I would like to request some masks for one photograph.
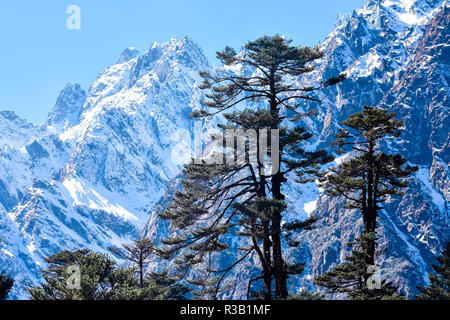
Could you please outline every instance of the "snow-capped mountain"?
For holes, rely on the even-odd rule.
[[[2,242],[0,249],[0,269],[6,269],[16,279],[12,298],[25,297],[24,287],[38,281],[40,268],[45,264],[44,258],[63,249],[89,248],[106,253],[109,247],[138,238],[156,203],[165,193],[168,184],[180,171],[183,159],[174,150],[194,131],[189,115],[199,104],[199,71],[211,68],[200,48],[187,37],[180,40],[173,39],[163,44],[153,44],[147,52],[140,54],[133,48],[125,49],[117,63],[100,74],[87,93],[77,84],[68,84],[62,91],[44,125],[34,126],[10,112],[0,112],[0,226]]]
[[[405,120],[405,129],[398,144],[384,146],[392,152],[400,152],[420,169],[412,179],[402,199],[392,198],[381,212],[378,250],[380,258],[377,262],[382,270],[382,276],[399,284],[403,291],[410,295],[416,291],[415,286],[427,283],[427,277],[434,255],[438,254],[445,242],[450,240],[449,201],[450,121],[449,86],[450,10],[448,1],[403,0],[391,1],[377,1],[368,1],[364,7],[338,19],[334,32],[330,34],[322,45],[326,55],[317,71],[307,79],[298,79],[302,82],[325,78],[340,72],[347,72],[348,80],[322,93],[323,103],[317,107],[319,115],[311,126],[320,137],[320,145],[326,147],[340,127],[341,122],[364,105],[379,106],[396,112],[397,118]],[[308,265],[300,286],[311,287],[311,277],[327,270],[332,264],[342,262],[349,251],[346,244],[355,238],[355,223],[361,225],[360,213],[342,209],[342,201],[320,196],[314,214],[319,220],[314,231],[305,231],[300,237],[303,246],[291,253],[298,259],[304,258]]]
[[[63,249],[89,248],[102,252],[140,236],[163,237],[169,232],[165,223],[161,223],[153,212],[164,205],[179,185],[177,180],[182,164],[191,155],[183,153],[194,138],[194,124],[188,115],[199,106],[202,97],[198,72],[212,68],[200,49],[189,37],[160,44],[154,43],[147,52],[140,53],[134,48],[125,48],[116,63],[101,73],[86,93],[78,84],[69,84],[62,91],[44,125],[33,125],[10,112],[0,112],[0,238],[0,268],[9,272],[16,279],[12,298],[26,298],[25,286],[39,282],[39,272],[45,264],[44,258]],[[318,109],[318,116],[304,122],[318,140],[313,146],[328,147],[342,120],[365,105],[389,107],[405,120],[405,129],[399,149],[412,163],[420,166],[403,199],[391,199],[380,217],[380,264],[387,275],[397,281],[407,293],[411,293],[416,285],[424,284],[431,259],[450,238],[448,203],[450,199],[449,164],[450,159],[449,144],[449,10],[448,0],[371,0],[363,8],[339,17],[334,30],[322,44],[325,55],[316,71],[308,77],[292,80],[300,85],[346,72],[350,78],[338,86],[323,91],[321,105],[305,104],[305,108]],[[304,186],[292,184],[285,187],[289,205],[288,215],[313,215],[319,218],[316,229],[301,234],[302,245],[291,252],[290,258],[307,262],[306,270],[301,278],[292,278],[289,283],[294,290],[311,286],[311,276],[325,271],[334,263],[341,262],[348,251],[345,244],[355,236],[358,213],[343,210],[340,202],[323,197],[315,184]],[[236,288],[225,297],[242,298],[247,287],[245,278],[252,270],[251,265],[244,265],[227,280]],[[214,127],[214,123],[207,123],[205,127]]]

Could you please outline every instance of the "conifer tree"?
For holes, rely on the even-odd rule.
[[[9,275],[2,272],[1,274],[0,272],[0,300],[6,300],[11,289],[12,289],[14,282],[14,281]]]
[[[14,282],[14,280],[7,274],[3,272],[0,272],[0,300],[6,300],[11,289],[12,289]],[[1,237],[0,240],[0,246],[2,242],[2,241]]]
[[[435,273],[430,273],[429,278],[430,284],[426,287],[418,287],[420,294],[416,295],[417,300],[450,300],[450,242],[447,242],[445,248],[442,252],[442,256],[436,258],[440,264],[436,265],[432,265]]]
[[[362,236],[349,245],[353,249],[350,255],[345,258],[345,262],[339,265],[335,265],[330,271],[318,276],[314,280],[314,285],[328,288],[330,293],[345,294],[347,299],[356,300],[390,300],[395,299],[403,300],[405,296],[396,294],[398,288],[390,283],[377,277],[371,281],[367,278],[368,274],[368,266],[366,263],[366,254],[363,248],[367,247],[364,242],[370,241],[363,234]]]
[[[39,286],[30,288],[28,290],[32,300],[85,300],[136,299],[140,293],[134,273],[134,269],[129,269],[117,268],[114,261],[106,255],[96,253],[86,249],[74,251],[63,251],[47,258],[48,267],[42,273],[44,280]],[[79,284],[76,279],[71,279],[74,274],[71,269],[72,266],[79,268]]]
[[[172,277],[166,272],[152,272],[143,280],[144,284],[142,287],[136,277],[136,268],[128,268],[118,267],[115,261],[106,255],[97,253],[85,249],[74,251],[63,251],[47,258],[48,267],[42,273],[44,280],[39,286],[27,288],[32,300],[164,300],[183,299],[190,290],[186,285],[180,283],[177,278]],[[76,266],[79,273],[79,280],[73,279],[74,273],[70,268]]]
[[[317,278],[316,283],[320,286],[328,287],[334,291],[349,292],[348,287],[357,290],[349,296],[353,298],[361,297],[370,298],[372,293],[374,298],[384,298],[395,291],[393,286],[385,283],[382,292],[367,292],[366,287],[371,274],[367,271],[369,267],[375,265],[376,234],[378,211],[383,208],[379,206],[390,196],[403,195],[401,189],[407,186],[407,178],[418,169],[405,164],[408,161],[399,154],[387,154],[381,150],[380,143],[395,139],[400,135],[403,121],[395,120],[395,114],[383,109],[376,109],[372,107],[364,106],[362,111],[351,115],[343,124],[348,128],[338,131],[336,143],[339,147],[339,153],[345,153],[345,146],[350,146],[353,153],[339,165],[330,169],[328,174],[322,179],[324,189],[328,195],[336,197],[340,196],[348,200],[343,208],[356,209],[361,213],[364,227],[362,234],[358,242],[360,249],[354,250],[343,265],[335,266],[332,270]]]
[[[395,113],[390,113],[383,109],[377,109],[363,105],[363,111],[353,114],[342,123],[349,129],[341,129],[337,135],[336,143],[339,147],[339,153],[345,152],[344,146],[350,146],[356,154],[338,166],[330,169],[330,174],[326,175],[324,186],[327,193],[332,196],[343,196],[347,201],[344,207],[348,209],[358,209],[363,217],[365,241],[366,263],[374,266],[376,238],[376,222],[378,215],[378,210],[383,209],[378,205],[385,201],[387,196],[403,195],[401,189],[407,186],[407,178],[419,168],[405,165],[408,161],[399,154],[387,154],[380,150],[380,142],[399,138],[404,121],[395,119]]]
[[[145,282],[144,289],[142,295],[143,299],[148,300],[185,300],[187,295],[190,291],[189,287],[179,282],[179,279],[171,276],[169,274],[166,270],[162,272],[152,272],[145,278]]]
[[[136,264],[138,268],[139,278],[139,283],[141,288],[145,287],[144,286],[144,269],[148,262],[147,260],[152,253],[154,253],[153,242],[149,239],[142,239],[138,240],[134,240],[132,245],[123,244],[123,249],[111,248],[109,249],[114,253]]]
[[[298,245],[288,237],[294,231],[309,227],[313,221],[295,221],[281,226],[282,214],[286,207],[285,198],[280,188],[287,180],[286,175],[291,172],[297,173],[299,182],[311,181],[319,172],[320,165],[330,161],[331,157],[324,151],[307,152],[300,147],[300,143],[310,138],[311,134],[302,127],[286,128],[282,122],[291,114],[293,121],[309,115],[309,111],[301,111],[299,100],[320,101],[313,92],[342,81],[344,76],[330,79],[317,86],[297,88],[288,83],[288,79],[314,71],[316,61],[324,55],[317,47],[313,48],[291,46],[291,41],[277,35],[263,37],[246,44],[244,52],[238,54],[230,47],[216,54],[224,67],[213,73],[201,72],[204,82],[201,88],[206,92],[205,108],[192,113],[193,118],[212,117],[222,113],[228,122],[221,129],[255,130],[257,144],[255,156],[237,154],[237,141],[230,154],[217,152],[214,159],[223,159],[223,164],[212,163],[192,163],[185,166],[184,171],[183,189],[177,192],[171,205],[159,216],[172,222],[172,227],[179,231],[176,236],[164,241],[167,246],[161,255],[169,258],[172,253],[184,250],[182,258],[176,260],[180,271],[186,272],[197,265],[210,263],[213,254],[227,250],[226,236],[235,233],[249,239],[248,246],[241,248],[243,253],[232,263],[221,270],[216,270],[210,266],[206,267],[206,276],[191,282],[205,285],[204,292],[215,298],[226,275],[238,264],[254,253],[258,256],[262,269],[261,275],[249,281],[249,286],[258,279],[263,279],[264,299],[272,298],[272,278],[275,282],[275,298],[286,298],[288,294],[286,282],[289,273],[297,273],[302,269],[300,264],[290,266],[286,264],[282,251],[282,238],[290,245]],[[268,174],[265,163],[260,159],[265,153],[281,165]],[[256,110],[238,108],[244,102],[261,102],[261,107]],[[240,66],[249,71],[244,74],[235,74],[232,70]],[[275,130],[279,130],[279,141],[272,140]],[[261,130],[270,131],[270,139],[261,134]],[[245,143],[248,150],[252,142],[247,136]],[[272,155],[273,144],[279,144]],[[229,163],[230,158],[237,161]]]

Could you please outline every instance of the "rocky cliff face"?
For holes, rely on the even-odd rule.
[[[391,152],[400,152],[421,169],[411,180],[403,198],[391,198],[380,215],[379,258],[377,262],[382,269],[382,276],[399,284],[406,294],[413,294],[416,286],[427,282],[427,277],[433,257],[450,238],[448,207],[450,185],[448,172],[449,158],[449,80],[449,7],[447,1],[369,1],[364,7],[340,19],[335,30],[323,44],[326,55],[320,69],[315,76],[319,78],[338,72],[347,72],[349,79],[336,87],[323,93],[324,103],[318,108],[323,119],[315,122],[323,146],[327,146],[339,127],[339,123],[364,105],[380,106],[396,112],[397,118],[405,120],[405,129],[396,146],[386,143],[384,148]],[[341,262],[348,253],[347,242],[352,241],[362,227],[359,213],[342,209],[342,199],[330,199],[321,195],[313,213],[319,220],[314,231],[308,231],[301,235],[302,247],[292,254],[306,257],[310,274],[303,275],[302,281],[305,287],[311,287],[311,277],[327,270],[332,264]]]
[[[163,207],[179,184],[177,180],[182,164],[192,154],[184,152],[192,145],[195,127],[188,115],[200,105],[199,71],[211,68],[200,48],[186,37],[161,44],[153,44],[148,51],[141,54],[134,48],[125,49],[115,65],[108,68],[98,76],[87,93],[76,84],[66,85],[44,125],[34,126],[10,112],[0,112],[0,237],[4,239],[0,247],[0,268],[9,272],[17,279],[12,298],[26,298],[24,287],[39,280],[39,272],[45,264],[44,257],[64,249],[90,248],[100,252],[143,235],[158,239],[171,233],[167,225],[159,220],[153,210]],[[365,105],[388,107],[405,120],[405,130],[398,145],[384,147],[401,152],[420,168],[402,199],[392,198],[380,214],[380,264],[386,277],[391,277],[407,293],[413,293],[415,286],[424,284],[432,257],[450,237],[448,209],[449,193],[449,86],[449,9],[447,0],[371,0],[362,8],[339,18],[333,31],[321,46],[326,53],[316,71],[307,78],[292,79],[293,84],[309,83],[345,72],[349,75],[349,79],[337,86],[321,93],[322,104],[304,104],[305,109],[318,109],[318,116],[304,122],[317,139],[310,147],[328,146],[341,121]],[[358,234],[360,223],[358,212],[342,210],[342,200],[324,198],[316,184],[312,183],[305,186],[290,184],[285,187],[289,205],[287,217],[313,215],[319,218],[316,229],[300,234],[301,247],[290,251],[289,259],[307,262],[303,276],[290,279],[291,289],[311,288],[311,278],[343,260],[348,251],[345,244]],[[240,267],[227,281],[234,287],[224,298],[241,298],[245,295],[249,274],[257,271],[256,260]],[[230,236],[229,260],[238,254],[238,243]],[[162,268],[167,265],[155,261],[150,268]],[[206,123],[206,131],[216,123]]]
[[[198,73],[210,67],[200,48],[187,37],[180,40],[174,39],[162,44],[153,44],[147,52],[140,54],[134,49],[128,48],[121,55],[118,62],[100,74],[87,93],[77,84],[69,84],[62,91],[45,125],[33,126],[10,112],[0,112],[0,233],[3,241],[0,247],[0,269],[4,269],[17,279],[11,298],[26,298],[25,286],[38,282],[40,268],[45,265],[44,258],[63,249],[89,248],[106,253],[108,248],[138,238],[156,203],[166,193],[167,183],[176,177],[180,170],[184,155],[174,152],[183,141],[191,138],[193,130],[189,115],[194,107],[199,106]]]

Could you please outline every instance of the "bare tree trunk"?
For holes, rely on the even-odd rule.
[[[272,218],[272,238],[273,258],[275,286],[275,298],[286,298],[288,294],[287,289],[287,279],[286,266],[282,256],[281,237],[281,220],[282,218],[280,210],[274,210]],[[281,144],[278,156],[279,165],[278,170],[273,176],[271,180],[272,185],[271,189],[273,198],[282,201],[286,198],[281,192],[281,187],[282,183],[287,181],[281,172],[281,162],[282,148]],[[270,106],[273,119],[278,121],[279,113],[276,96],[274,72],[272,72],[270,79],[270,89],[271,93]],[[271,129],[279,129],[278,124],[274,124]]]
[[[265,235],[264,238],[263,245],[264,255],[266,263],[266,266],[263,271],[264,291],[264,299],[267,300],[271,300],[272,296],[272,281],[271,258],[271,242],[269,238],[269,223],[265,222],[263,227]]]
[[[143,280],[143,258],[142,253],[141,251],[139,258],[139,280],[140,288],[142,288],[144,287]]]

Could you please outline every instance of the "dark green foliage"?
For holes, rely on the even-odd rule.
[[[3,272],[0,272],[0,300],[6,300],[11,289],[12,289],[14,282],[14,280],[7,274]],[[2,243],[2,238],[0,238],[0,246]]]
[[[368,281],[371,283],[367,276],[370,265],[366,264],[366,254],[363,249],[368,245],[364,243],[370,241],[369,235],[363,235],[353,243],[348,245],[353,247],[351,255],[346,257],[344,263],[334,266],[330,271],[318,276],[314,280],[314,284],[323,287],[328,288],[330,293],[337,294],[335,293],[345,294],[346,298],[354,300],[379,300],[406,299],[401,295],[396,295],[398,288],[384,280],[380,279],[380,283],[371,287],[368,286]]]
[[[39,286],[27,289],[32,300],[146,300],[169,299],[182,299],[189,290],[185,285],[179,284],[177,280],[169,276],[166,272],[158,273],[151,273],[144,281],[144,285],[141,287],[135,275],[137,269],[117,267],[115,262],[106,255],[93,252],[89,250],[79,250],[75,251],[63,251],[46,259],[48,266],[42,273],[44,280]],[[79,266],[80,276],[79,288],[71,277],[73,273],[68,272],[71,266]]]
[[[0,300],[6,300],[11,289],[12,289],[14,282],[14,281],[9,275],[4,273],[0,273]]]
[[[364,229],[359,241],[360,249],[353,251],[344,264],[335,267],[330,271],[315,279],[318,285],[329,288],[334,292],[345,292],[353,299],[385,299],[396,292],[396,288],[384,282],[381,289],[367,291],[366,284],[370,276],[368,268],[375,265],[375,256],[377,223],[378,211],[383,208],[379,206],[389,197],[402,194],[401,188],[407,187],[407,179],[417,168],[406,165],[407,160],[398,154],[387,154],[381,151],[381,143],[397,138],[400,134],[404,122],[395,120],[395,114],[387,112],[387,110],[364,106],[362,112],[355,113],[342,123],[348,129],[341,129],[337,136],[336,144],[340,147],[340,153],[344,152],[344,146],[350,146],[353,153],[342,163],[338,166],[330,169],[328,174],[322,178],[323,186],[328,195],[336,197],[341,196],[347,200],[345,208],[359,210],[363,219]]]
[[[283,239],[288,245],[299,245],[291,239],[291,234],[305,228],[311,228],[312,221],[294,221],[285,227],[281,226],[282,212],[286,209],[285,198],[281,191],[281,185],[287,181],[286,175],[291,172],[297,174],[300,184],[313,180],[320,174],[320,166],[332,160],[325,151],[308,152],[301,148],[301,143],[313,136],[303,127],[294,127],[289,129],[282,124],[286,117],[294,115],[290,120],[294,121],[313,114],[313,110],[301,110],[300,100],[319,101],[313,92],[343,80],[346,76],[340,76],[313,87],[295,88],[288,84],[287,78],[304,74],[313,71],[316,66],[315,62],[324,55],[317,47],[312,48],[291,46],[292,41],[277,35],[272,37],[265,36],[245,45],[245,52],[240,54],[228,46],[216,56],[226,67],[241,66],[247,70],[258,71],[238,75],[230,72],[230,68],[222,68],[213,73],[201,72],[204,82],[200,88],[205,90],[207,99],[204,103],[204,108],[193,113],[191,117],[211,117],[222,112],[227,122],[221,129],[255,130],[259,148],[254,156],[237,154],[237,139],[230,153],[214,154],[219,159],[236,159],[222,164],[189,164],[184,167],[183,189],[175,194],[172,204],[163,212],[159,213],[162,218],[169,220],[177,232],[175,237],[163,240],[166,247],[159,252],[162,257],[168,258],[177,253],[178,270],[187,275],[190,269],[196,268],[196,278],[188,280],[194,284],[202,284],[201,296],[215,299],[220,291],[224,289],[221,285],[227,274],[238,264],[254,254],[259,258],[262,270],[260,276],[249,280],[249,297],[252,283],[262,279],[265,299],[272,298],[272,280],[275,285],[275,297],[284,299],[287,295],[286,280],[290,272],[297,274],[301,271],[300,265],[288,266],[284,262],[282,248]],[[243,253],[222,270],[215,270],[212,266],[215,257],[228,249],[226,238],[232,232],[248,239],[248,246],[240,249]],[[261,154],[266,154],[281,164],[276,171],[267,172]],[[265,145],[260,145],[260,129],[265,130],[279,130],[279,141],[272,142],[273,131],[271,131]],[[246,102],[261,102],[261,108],[235,111],[231,108]],[[244,141],[248,150],[252,142],[247,136]],[[272,155],[272,143],[279,143],[278,150],[275,145]]]
[[[436,265],[432,265],[435,273],[430,273],[429,278],[430,284],[426,287],[418,287],[420,294],[416,295],[417,300],[450,300],[450,242],[447,242],[445,249],[442,252],[442,256],[436,258],[440,264]]]
[[[303,291],[297,294],[291,294],[287,296],[286,300],[303,300],[308,301],[319,300],[323,300],[323,295],[319,293],[314,293],[306,291]]]
[[[163,272],[159,273],[151,272],[146,278],[144,282],[144,289],[142,295],[145,300],[182,300],[186,299],[186,295],[189,293],[190,289],[185,285],[179,283],[178,279],[170,276],[167,272]]]
[[[105,255],[92,252],[88,250],[79,250],[74,252],[68,251],[63,251],[47,258],[48,268],[42,272],[44,280],[39,286],[28,289],[32,300],[94,300],[117,299],[131,299],[137,297],[138,293],[136,289],[137,285],[137,281],[134,276],[134,270],[130,269],[125,270],[115,267],[115,262]],[[69,285],[70,281],[69,277],[73,275],[68,272],[70,266],[75,266],[79,267],[81,277],[80,280],[80,289],[74,288]]]
[[[141,239],[139,240],[134,240],[132,245],[124,244],[122,249],[116,248],[110,248],[111,251],[117,255],[134,263],[137,265],[139,276],[139,284],[142,289],[144,285],[144,269],[148,262],[147,260],[152,253],[154,253],[154,249],[152,241],[148,239]]]

